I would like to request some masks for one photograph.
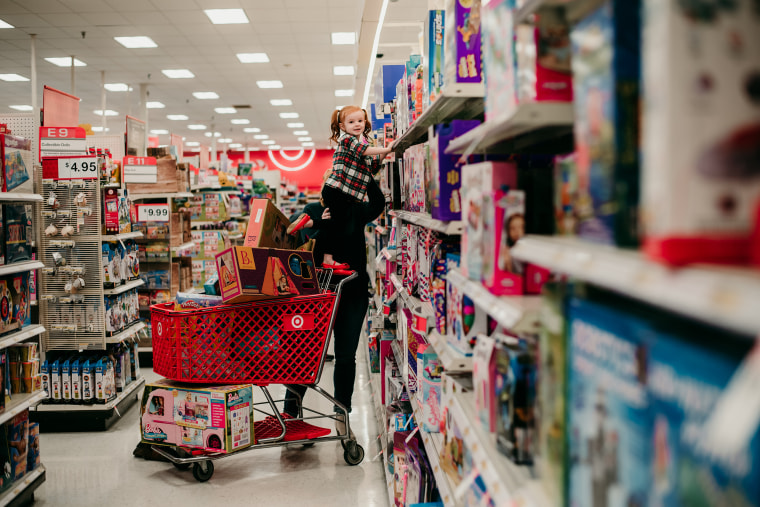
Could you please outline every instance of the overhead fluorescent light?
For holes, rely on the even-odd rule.
[[[266,140],[262,141],[262,144],[267,145],[271,145],[275,144],[275,141],[273,140]]]
[[[91,129],[94,132],[106,132],[110,131],[110,128],[105,128],[105,129],[101,126],[92,126]]]
[[[237,110],[233,107],[219,107],[214,109],[216,113],[221,114],[233,114],[237,113]]]
[[[196,99],[204,100],[211,99],[218,99],[219,97],[218,93],[212,92],[194,92],[193,95]]]
[[[269,103],[273,106],[289,106],[293,104],[291,99],[271,99]]]
[[[93,113],[99,116],[117,116],[118,112],[111,110],[105,110],[105,113],[101,110],[94,110]]]
[[[261,130],[260,128],[250,127],[249,128],[245,128],[244,127],[243,132],[248,133],[253,133],[260,132]]]
[[[306,130],[300,130],[298,131],[294,131],[293,134],[297,136],[306,135],[307,135],[310,133]]]
[[[312,141],[312,138],[310,137],[298,137],[298,141],[303,142],[307,142]]]
[[[206,132],[204,135],[207,137],[212,137],[213,133],[211,132]]]
[[[268,55],[265,53],[239,53],[235,55],[241,63],[267,63],[270,61]]]
[[[206,125],[198,124],[190,124],[192,125],[188,125],[188,128],[192,130],[204,130],[208,127]]]
[[[331,32],[332,45],[350,45],[356,43],[356,32]]]
[[[50,58],[45,58],[46,61],[60,67],[71,67],[71,57],[52,57]],[[74,67],[82,67],[86,66],[86,63],[74,57]]]
[[[267,149],[272,150],[276,150],[281,149],[281,146],[279,145],[271,145],[267,147],[269,148]]]
[[[383,26],[388,6],[389,0],[383,0],[377,24],[376,31],[373,43],[365,86],[362,102],[362,108],[366,109],[369,98],[371,86],[374,81],[373,77],[377,56],[378,47]]]
[[[167,115],[167,119],[175,121],[184,121],[189,119],[189,117],[185,115],[179,114],[169,114],[171,115]]]
[[[286,113],[281,113],[279,114],[280,118],[286,119],[291,118],[298,118],[299,116],[299,114],[294,112],[290,112]]]
[[[25,77],[18,74],[0,74],[0,80],[7,81],[30,81],[30,79]]]
[[[14,28],[14,26],[0,19],[0,29],[7,29]]]
[[[165,108],[165,106],[163,103],[156,101],[151,101],[147,102],[146,107],[149,109],[156,109]]]
[[[191,146],[189,147],[196,146],[200,146],[200,142],[194,141],[189,141],[184,143],[185,146]]]
[[[240,143],[232,143],[228,145],[230,146],[228,147],[233,148],[237,148],[242,147],[242,144]]]
[[[130,49],[145,48],[154,48],[158,46],[150,37],[144,36],[132,36],[130,37],[113,37],[116,41],[125,47]]]
[[[169,133],[169,131],[164,129],[152,129],[154,130],[150,130],[151,135],[152,134],[159,135],[164,135]]]
[[[231,143],[232,141],[232,139],[230,138],[222,138],[218,139],[218,142],[223,143]]]
[[[290,128],[300,128],[304,127],[304,123],[299,122],[296,122],[292,123],[287,123],[287,127]]]
[[[16,110],[21,111],[32,111],[33,107],[30,105],[10,105],[9,107]]]
[[[257,86],[260,88],[283,88],[283,84],[281,81],[277,80],[264,80],[260,81],[256,81]]]
[[[263,134],[259,134],[257,135],[253,135],[254,139],[267,139],[270,137],[267,135]]]
[[[246,119],[236,118],[237,119],[232,119],[230,120],[232,124],[241,125],[243,125],[250,124],[250,120]]]
[[[354,75],[355,70],[353,66],[334,66],[333,69],[334,75],[339,76],[349,76]]]
[[[160,71],[166,76],[173,79],[181,79],[194,78],[195,76],[190,70],[186,69],[165,69]]]
[[[250,22],[243,9],[235,8],[233,9],[209,9],[203,10],[213,24],[245,24]]]
[[[336,97],[349,97],[354,95],[354,90],[352,89],[339,89],[334,91],[334,93]]]
[[[222,134],[219,132],[214,132],[213,135],[213,137],[217,138],[221,137]]]
[[[313,142],[304,142],[300,144],[302,145],[300,146],[307,147],[312,147],[316,144]]]

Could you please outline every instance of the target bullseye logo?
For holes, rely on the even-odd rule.
[[[283,316],[282,327],[284,331],[301,331],[314,329],[315,325],[315,316],[312,314],[297,314],[293,315],[287,315]]]
[[[158,336],[162,336],[163,334],[163,330],[162,323],[159,322],[157,325],[157,332]]]
[[[273,164],[281,170],[293,172],[299,171],[307,167],[314,159],[317,151],[313,149],[307,152],[303,149],[298,149],[293,155],[283,150],[276,151],[274,150],[268,150],[268,157]]]

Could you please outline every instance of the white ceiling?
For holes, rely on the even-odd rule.
[[[81,98],[80,122],[100,126],[101,118],[92,112],[101,107],[101,71],[105,71],[105,83],[126,83],[133,87],[133,92],[106,92],[107,107],[120,115],[106,118],[111,133],[124,132],[124,115],[140,116],[139,85],[147,82],[150,101],[164,102],[166,109],[149,109],[149,129],[164,129],[210,146],[202,131],[189,130],[186,125],[203,124],[238,142],[254,147],[264,147],[242,128],[257,127],[284,148],[300,144],[286,123],[301,122],[319,147],[326,147],[329,134],[329,117],[335,106],[362,102],[368,58],[359,58],[359,37],[373,39],[375,32],[361,34],[365,4],[376,7],[382,0],[185,0],[0,0],[0,19],[16,27],[0,30],[0,73],[15,73],[31,78],[31,34],[37,34],[37,98],[40,107],[43,84],[71,93],[71,70],[48,63],[43,58],[74,56],[88,65],[76,68],[75,95]],[[385,54],[377,63],[402,63],[410,54],[419,52],[418,37],[427,7],[427,0],[390,1],[378,52]],[[31,82],[0,82],[0,111],[14,112],[8,105],[31,104]],[[250,24],[213,25],[202,10],[211,8],[244,8]],[[126,49],[114,40],[114,36],[149,36],[159,47],[147,49]],[[251,52],[267,52],[271,63],[241,64],[235,54]],[[357,32],[357,45],[331,45],[330,32]],[[196,74],[194,79],[168,79],[160,70],[186,68]],[[333,76],[333,65],[356,65],[358,76]],[[248,104],[252,107],[231,115],[214,113],[214,107]],[[281,80],[283,89],[258,89],[256,80]],[[197,100],[191,93],[210,90],[220,94],[219,100]],[[334,90],[356,88],[354,97],[334,97]],[[271,106],[270,99],[292,99],[293,106]],[[279,112],[298,112],[299,120],[279,118]],[[188,121],[171,121],[165,117],[170,114],[186,114]],[[250,125],[232,125],[232,118],[249,118]],[[168,136],[160,135],[161,144],[168,142]]]

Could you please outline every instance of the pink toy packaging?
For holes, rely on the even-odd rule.
[[[480,333],[485,333],[487,329],[487,315],[485,311],[477,308],[472,300],[464,294],[461,288],[452,283],[446,283],[447,295],[447,305],[446,309],[447,315],[447,339],[449,344],[458,352],[466,356],[471,356],[476,336]],[[459,266],[459,255],[449,254],[447,258],[447,268],[449,272]]]
[[[760,200],[760,53],[760,16],[756,0],[742,0],[718,3],[701,9],[696,2],[661,2],[645,0],[645,10],[657,10],[657,16],[646,16],[643,31],[642,68],[644,93],[642,195],[645,250],[651,257],[674,264],[697,262],[744,263],[749,261],[753,226]]]
[[[524,266],[511,256],[511,249],[525,233],[525,192],[518,190],[507,190],[498,189],[484,193],[482,202],[483,206],[483,245],[482,280],[486,288],[495,295],[519,295],[523,293],[523,282]]]
[[[141,433],[143,443],[162,444],[202,449],[217,452],[230,453],[250,446],[254,441],[252,385],[220,386],[197,388],[176,384],[166,379],[162,379],[154,383],[146,384],[141,403]]]

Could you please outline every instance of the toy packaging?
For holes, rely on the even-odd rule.
[[[105,232],[107,234],[119,234],[120,224],[120,197],[117,189],[108,188],[104,190],[103,201],[103,209]]]
[[[473,362],[472,377],[475,396],[475,406],[482,426],[489,432],[494,432],[496,427],[496,405],[493,395],[494,390],[493,385],[494,371],[492,369],[493,352],[496,344],[494,339],[484,334],[478,335],[473,354]]]
[[[229,453],[248,447],[254,442],[253,407],[252,385],[220,386],[195,388],[177,384],[165,379],[156,382],[147,384],[141,402],[141,427],[142,441],[146,443],[172,445]]]
[[[569,338],[568,358],[570,403],[568,409],[569,461],[569,505],[648,505],[647,497],[651,488],[651,422],[646,390],[647,372],[647,348],[631,330],[631,316],[606,306],[571,297],[567,314]]]
[[[447,0],[444,33],[445,75],[444,79],[448,86],[455,83],[482,83],[481,50],[481,13],[481,0]]]
[[[253,199],[251,202],[251,209],[249,222],[244,245],[247,247],[267,247],[283,249],[292,249],[296,247],[293,236],[287,234],[287,229],[290,223],[283,213],[268,199]]]
[[[485,100],[485,117],[488,122],[499,116],[507,116],[512,115],[517,106],[516,81],[516,70],[514,62],[514,35],[513,10],[515,6],[515,0],[492,0],[481,7],[482,24],[483,64],[486,89]]]
[[[312,253],[302,251],[244,247],[234,247],[217,255],[216,264],[220,282],[220,288],[224,302],[228,304],[279,297],[315,294],[319,292]]]
[[[444,84],[443,80],[444,76],[444,42],[445,10],[430,10],[425,20],[425,24],[424,31],[425,35],[424,44],[424,52],[426,71],[426,90],[427,100],[424,107],[433,103],[438,97]]]
[[[462,205],[460,192],[461,186],[461,169],[458,164],[459,155],[448,155],[444,153],[450,141],[454,138],[462,135],[480,124],[479,120],[453,120],[449,123],[429,126],[429,178],[427,183],[431,198],[431,214],[432,218],[444,221],[462,220]],[[470,157],[474,162],[480,161],[480,157]]]
[[[16,481],[23,477],[27,470],[28,447],[29,433],[29,410],[24,410],[4,425],[3,429],[5,433],[10,456],[10,464],[12,481]]]
[[[579,191],[575,213],[579,221],[579,235],[591,241],[622,246],[637,246],[638,239],[639,161],[640,0],[608,0],[573,27],[573,82],[575,94],[575,141]],[[669,143],[665,160],[658,161],[658,168],[674,166]],[[685,119],[679,116],[679,124]]]
[[[110,401],[116,397],[115,375],[113,362],[108,357],[104,356],[95,363],[94,371],[95,383],[95,403],[104,404]]]
[[[10,264],[16,262],[28,261],[32,259],[32,244],[34,236],[32,225],[33,211],[33,207],[28,204],[4,204],[3,218],[4,222],[3,226],[5,249],[5,263]]]
[[[446,283],[447,303],[446,307],[447,317],[447,332],[446,336],[449,344],[457,351],[466,356],[471,356],[476,336],[480,333],[485,333],[487,329],[487,313],[481,309],[478,309],[473,301],[465,295],[461,288],[451,283]],[[459,266],[460,255],[448,254],[447,259],[447,268],[449,272]]]
[[[760,177],[760,105],[757,88],[760,51],[760,17],[756,0],[738,0],[727,2],[661,2],[645,0],[647,10],[657,10],[657,16],[645,16],[643,40],[643,82],[644,90],[642,195],[645,248],[650,256],[675,264],[694,262],[744,263],[749,261],[753,223],[759,215]]]
[[[174,308],[175,311],[189,311],[217,306],[223,304],[223,300],[221,296],[201,294],[178,292],[176,296]]]
[[[27,472],[31,472],[38,468],[41,462],[40,459],[40,455],[39,442],[40,438],[39,423],[33,422],[35,423],[29,423],[28,430],[27,464]]]
[[[19,274],[10,275],[0,278],[0,334],[20,329],[31,324],[31,311],[29,289],[29,272]]]
[[[523,293],[524,284],[523,280],[524,268],[523,264],[512,257],[510,251],[525,234],[525,192],[521,190],[507,190],[498,189],[484,192],[481,202],[482,208],[483,233],[482,238],[483,249],[482,264],[482,280],[485,287],[495,295],[518,295]]]
[[[30,140],[16,136],[5,134],[0,134],[0,161],[2,172],[2,191],[7,192],[13,191],[20,192],[27,192],[31,193],[33,190],[33,184],[31,176],[32,172],[32,149]]]

